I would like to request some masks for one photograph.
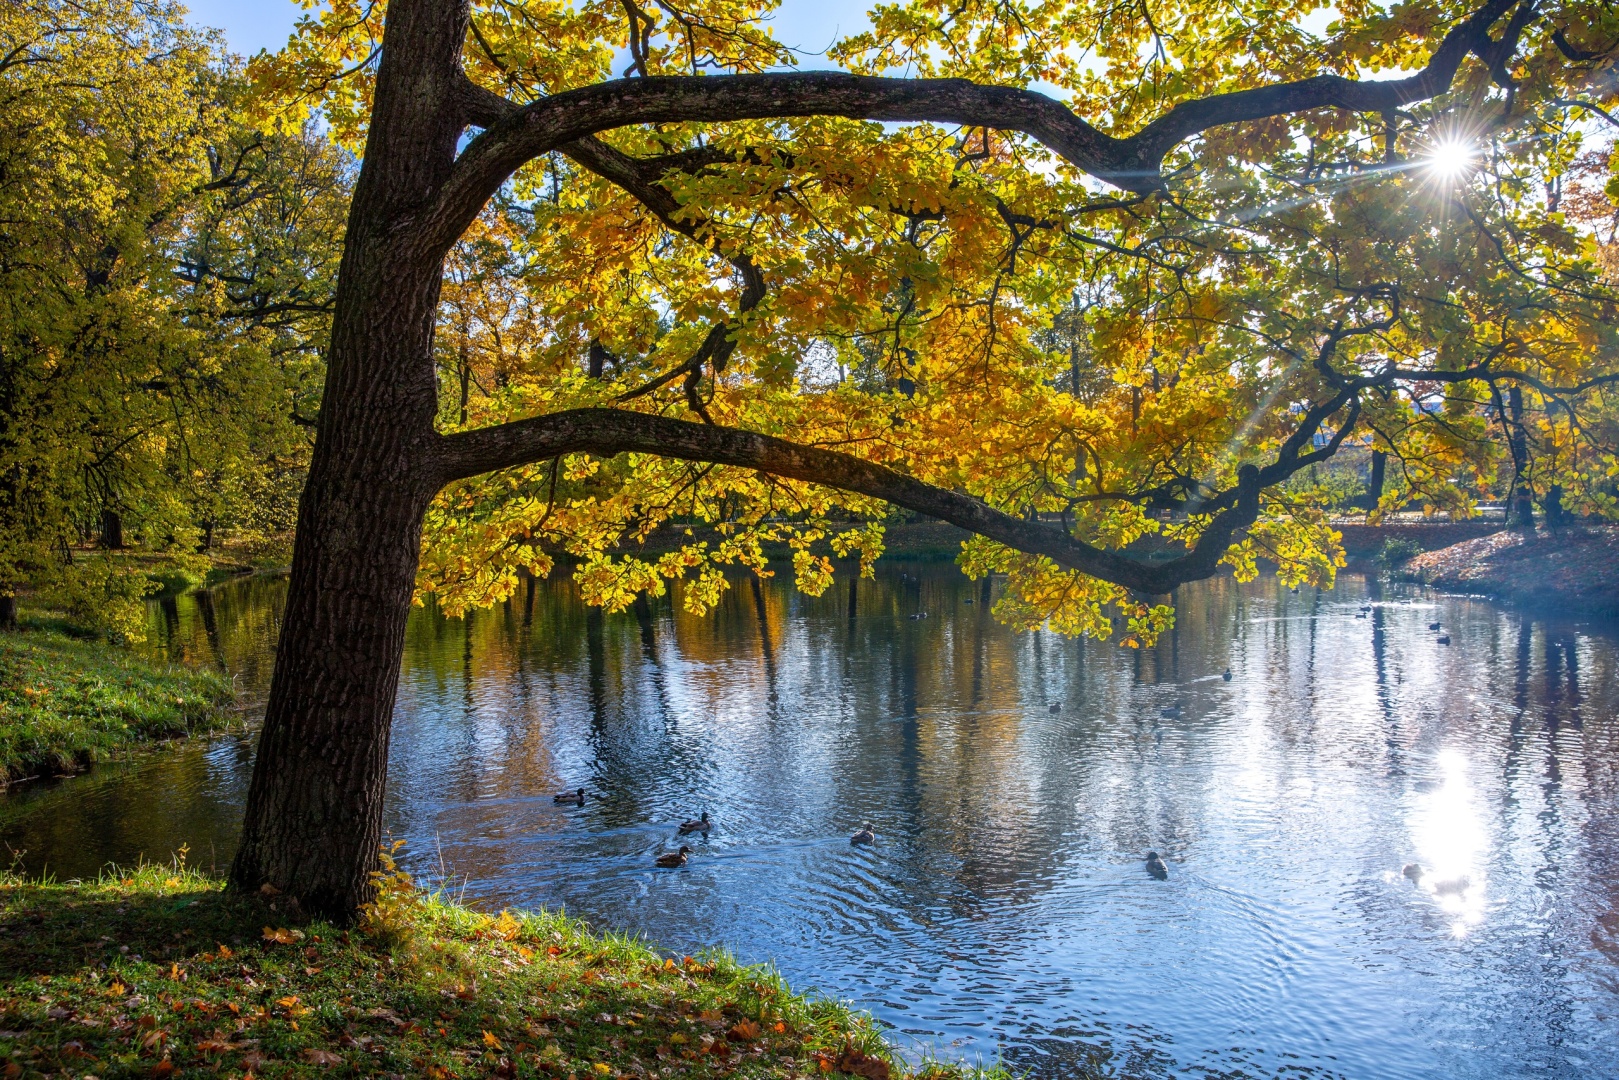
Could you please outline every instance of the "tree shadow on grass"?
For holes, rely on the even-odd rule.
[[[167,961],[222,944],[236,948],[258,937],[266,921],[287,921],[287,914],[271,911],[266,902],[203,888],[161,895],[143,892],[78,894],[48,885],[21,884],[0,891],[0,982],[40,975],[53,976],[112,965],[119,960],[140,957],[152,962]]]

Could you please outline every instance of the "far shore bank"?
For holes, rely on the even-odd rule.
[[[1570,614],[1607,617],[1619,617],[1619,526],[1570,526],[1557,529],[1500,530],[1418,555],[1400,568],[1399,576],[1440,590],[1481,595],[1517,606],[1556,610]]]

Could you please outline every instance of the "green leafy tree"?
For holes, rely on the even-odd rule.
[[[129,637],[142,625],[138,603],[155,568],[187,565],[218,528],[251,520],[256,505],[289,505],[304,463],[321,373],[320,354],[346,194],[347,165],[338,151],[311,131],[265,136],[244,123],[241,80],[215,40],[187,28],[178,5],[127,0],[26,0],[0,10],[0,391],[0,617],[11,619],[17,591],[33,588],[83,618]]]

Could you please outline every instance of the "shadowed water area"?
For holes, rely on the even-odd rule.
[[[946,565],[893,564],[851,593],[846,577],[822,598],[805,598],[784,581],[738,582],[715,614],[694,618],[668,599],[612,616],[585,607],[568,581],[541,582],[503,606],[459,622],[422,609],[411,620],[391,753],[388,823],[422,874],[447,877],[481,906],[559,907],[682,953],[724,944],[747,960],[773,960],[793,984],[869,1006],[910,1051],[1008,1062],[1043,1077],[1075,1077],[1091,1062],[1122,1076],[1589,1077],[1619,1075],[1619,685],[1614,628],[1526,616],[1490,604],[1345,578],[1332,593],[1217,580],[1181,590],[1178,628],[1147,651],[1006,630],[991,618],[982,589]],[[237,736],[99,769],[69,782],[24,785],[0,800],[0,839],[63,878],[189,845],[193,863],[226,865],[250,768],[250,737]],[[154,649],[231,671],[256,708],[267,682],[285,583],[257,578],[153,606]],[[676,846],[675,823],[707,809],[717,823],[683,870],[654,870],[652,856]],[[552,793],[584,785],[593,795],[584,808],[554,805]],[[1164,854],[1169,878],[1157,882],[1143,868],[1148,848]],[[849,834],[869,822],[877,843],[852,848]],[[1426,868],[1419,884],[1400,874],[1411,861]]]

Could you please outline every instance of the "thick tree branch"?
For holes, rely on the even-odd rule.
[[[726,121],[823,115],[896,122],[927,121],[1019,131],[1036,138],[1075,167],[1126,190],[1145,194],[1162,189],[1161,160],[1185,138],[1211,128],[1327,107],[1381,114],[1446,92],[1469,52],[1493,58],[1501,47],[1488,30],[1520,0],[1489,0],[1447,34],[1422,71],[1401,80],[1365,81],[1327,75],[1182,102],[1132,136],[1120,139],[1101,131],[1049,97],[1030,91],[953,79],[906,80],[832,72],[795,72],[697,77],[675,76],[615,80],[571,90],[519,108],[469,84],[457,94],[465,117],[486,129],[467,146],[427,221],[426,239],[447,251],[499,186],[525,162],[601,131],[636,123]]]
[[[1187,556],[1151,564],[1079,541],[1059,528],[1007,515],[970,496],[943,489],[848,454],[803,445],[747,431],[622,410],[583,408],[439,438],[438,462],[443,482],[570,453],[591,453],[603,456],[634,452],[755,469],[770,474],[862,494],[944,520],[1027,553],[1047,556],[1061,565],[1145,594],[1164,594],[1182,584],[1213,575],[1235,533],[1258,519],[1261,470],[1245,465],[1229,501]]]

